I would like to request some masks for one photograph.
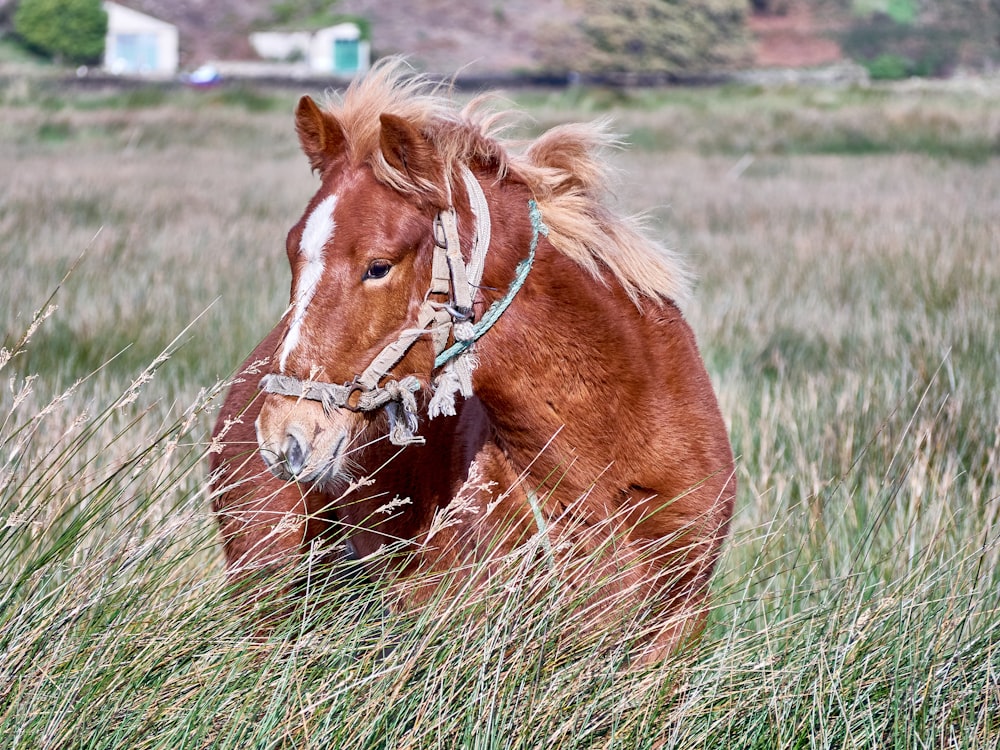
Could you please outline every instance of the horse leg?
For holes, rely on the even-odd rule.
[[[213,505],[223,542],[227,576],[234,587],[234,591],[255,605],[262,605],[268,600],[267,608],[273,608],[292,588],[295,568],[318,531],[310,526],[307,502],[300,488],[293,484],[285,484],[269,475],[265,477],[254,471],[249,480],[239,465],[226,472],[224,464],[222,472],[216,474],[213,483],[216,489]]]
[[[709,610],[707,595],[703,592],[688,598],[671,610],[668,618],[659,631],[655,633],[638,654],[637,665],[644,666],[658,663],[684,652],[685,645],[697,643],[704,631]]]

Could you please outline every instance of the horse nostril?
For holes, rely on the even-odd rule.
[[[262,447],[259,450],[260,455],[266,467],[272,469],[279,460],[279,456],[272,451]]]
[[[308,451],[294,434],[288,433],[282,449],[284,463],[289,473],[293,477],[298,476],[302,471],[305,466],[308,455]]]

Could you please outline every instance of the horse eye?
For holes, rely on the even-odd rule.
[[[375,280],[385,278],[388,274],[392,267],[391,262],[384,260],[375,260],[370,263],[364,275],[363,280]]]

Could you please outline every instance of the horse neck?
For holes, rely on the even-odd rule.
[[[459,419],[422,420],[421,433],[427,444],[403,449],[375,436],[384,435],[383,427],[378,426],[363,434],[365,438],[373,438],[371,443],[359,451],[353,458],[364,474],[358,488],[342,498],[333,511],[338,521],[356,532],[352,539],[360,555],[371,555],[380,545],[418,537],[430,526],[435,512],[450,501],[453,487],[453,476],[456,471],[465,472],[472,457],[466,449],[467,444],[474,448],[477,437],[474,419],[481,407],[473,400],[458,403]]]
[[[607,466],[586,463],[588,454],[595,461],[609,452],[583,448],[622,414],[617,411],[629,385],[613,381],[612,373],[628,371],[628,343],[639,313],[617,282],[602,283],[541,237],[532,269],[507,310],[477,344],[478,367],[474,374],[474,387],[491,420],[494,438],[519,471],[527,467],[540,486],[545,477],[555,476],[573,492],[582,491],[606,471]],[[517,263],[527,255],[532,236],[527,196],[509,188],[504,195],[492,197],[494,235],[483,281],[487,299],[500,297],[508,287]]]

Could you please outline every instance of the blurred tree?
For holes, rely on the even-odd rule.
[[[875,77],[903,77],[915,75],[946,75],[963,66],[975,69],[993,69],[1000,60],[1000,0],[873,0],[852,0],[851,9],[853,16],[841,36],[841,43],[845,53],[866,65]]]
[[[574,34],[554,45],[547,66],[568,68],[582,72],[631,72],[673,75],[694,74],[715,70],[742,61],[748,54],[746,19],[749,7],[747,0],[577,0],[581,15]]]
[[[14,29],[27,46],[58,61],[77,63],[97,63],[103,54],[108,21],[101,0],[21,0],[14,15]]]

